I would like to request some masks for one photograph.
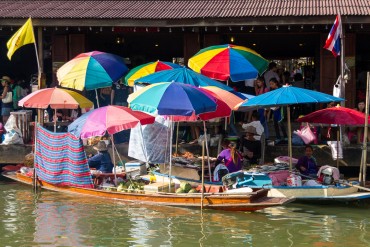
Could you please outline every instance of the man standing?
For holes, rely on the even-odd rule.
[[[280,82],[280,78],[278,74],[276,73],[277,69],[277,64],[274,62],[270,62],[268,67],[268,71],[265,72],[263,76],[264,76],[264,80],[266,83],[266,89],[267,87],[269,91],[270,90],[270,86],[268,82],[270,82],[271,79],[274,78],[279,82]]]

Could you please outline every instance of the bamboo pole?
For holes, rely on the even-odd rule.
[[[173,116],[171,116],[170,119],[170,148],[169,165],[169,192],[171,192],[172,173],[172,149],[173,133]]]
[[[177,122],[176,135],[176,140],[175,153],[177,156],[178,152],[178,142],[179,128],[180,122]]]
[[[53,116],[54,120],[53,118],[54,122],[54,132],[56,132],[56,127],[57,115],[57,111],[58,110],[54,109],[54,118]]]
[[[288,129],[288,147],[289,163],[289,168],[291,172],[292,170],[292,146],[291,129],[291,120],[290,111],[290,107],[288,104],[287,109],[287,113]]]
[[[37,127],[38,129],[37,122],[37,116],[35,116],[34,133],[34,162],[33,179],[33,185],[35,193],[37,190],[37,181],[36,166],[35,168],[36,162],[36,156],[37,134]]]
[[[206,143],[205,144],[206,151],[207,155],[207,160],[209,172],[209,180],[211,183],[212,179],[211,181],[212,176],[211,172],[210,159],[209,159],[210,157],[208,145],[207,134],[207,130],[206,126],[205,121],[203,121],[204,133],[204,137],[205,137],[204,139]]]
[[[117,185],[117,178],[116,165],[115,156],[115,152],[114,154],[115,150],[114,139],[113,134],[111,134],[112,150],[113,157],[113,161],[114,169],[113,167],[114,173],[114,183],[116,187]]]
[[[202,184],[201,199],[201,210],[203,210],[203,206],[204,192],[205,189],[204,184],[204,156],[205,146],[205,142],[206,141],[202,140]]]
[[[369,106],[369,98],[370,78],[370,72],[367,72],[367,80],[366,95],[365,112],[365,116],[364,135],[363,141],[362,160],[362,177],[361,181],[363,186],[365,186],[366,182],[367,164],[367,144],[368,126]]]
[[[96,98],[97,102],[97,108],[99,108],[100,107],[99,103],[99,99],[97,89],[95,89]]]
[[[339,168],[339,143],[340,139],[339,126],[337,128],[337,143],[336,147],[337,151],[337,161],[336,159],[337,168]]]

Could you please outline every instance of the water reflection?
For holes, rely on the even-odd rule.
[[[295,204],[285,207],[278,207],[266,209],[255,213],[237,213],[208,210],[203,211],[191,209],[148,205],[88,197],[74,196],[58,193],[44,191],[36,197],[31,188],[0,181],[1,192],[0,205],[0,238],[3,246],[154,246],[330,246],[370,246],[368,206],[351,205],[346,207],[328,206],[311,206]]]

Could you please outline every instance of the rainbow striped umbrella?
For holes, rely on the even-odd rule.
[[[90,90],[112,86],[112,83],[123,77],[123,76],[128,70],[124,62],[123,58],[113,54],[97,51],[93,51],[86,53],[81,53],[58,69],[57,76],[60,86],[68,88],[76,89],[81,91],[85,89]]]
[[[262,74],[266,69],[268,65],[268,61],[255,51],[251,49],[241,46],[230,44],[221,45],[211,46],[203,49],[189,59],[188,66],[196,72],[200,73],[214,79],[225,81],[229,79],[234,82],[243,80],[256,78],[258,74]]]
[[[177,82],[191,85],[196,87],[215,86],[223,89],[229,91],[233,91],[233,88],[228,86],[223,83],[213,80],[208,77],[201,74],[197,73],[192,70],[185,67],[180,68],[176,68],[171,70],[160,71],[147,76],[141,78],[135,81],[135,84],[140,83],[146,83],[151,84],[163,82]]]
[[[139,124],[143,125],[150,124],[154,123],[155,119],[154,117],[142,112],[137,111],[133,111],[129,108],[122,106],[118,106],[108,105],[110,106],[101,107],[90,111],[84,114],[78,118],[72,123],[68,127],[68,131],[75,135],[76,137],[80,137],[83,139],[92,137],[97,136],[102,136],[106,134],[106,132],[111,135],[126,129],[130,129],[134,127]]]
[[[143,77],[154,73],[160,71],[165,70],[169,70],[177,68],[181,68],[182,66],[180,65],[168,62],[161,61],[157,60],[159,61],[150,62],[136,67],[131,70],[130,71],[125,77],[125,84],[129,86],[134,86],[134,81]]]
[[[211,96],[198,88],[190,85],[176,82],[165,82],[161,83],[158,83],[147,86],[129,95],[127,102],[129,103],[131,109],[146,112],[150,114],[158,113],[159,115],[178,116],[190,116],[194,113],[196,115],[207,112],[211,112],[216,110],[217,106],[216,100]]]

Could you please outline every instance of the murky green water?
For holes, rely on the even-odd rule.
[[[311,206],[299,204],[292,204],[285,207],[272,208],[252,213],[233,213],[209,210],[205,211],[185,209],[181,208],[143,205],[111,200],[105,200],[89,197],[79,197],[53,192],[43,191],[40,195],[35,195],[30,187],[11,182],[2,178],[0,182],[0,246],[283,246],[313,246],[317,247],[330,246],[370,246],[370,202],[345,206]]]

